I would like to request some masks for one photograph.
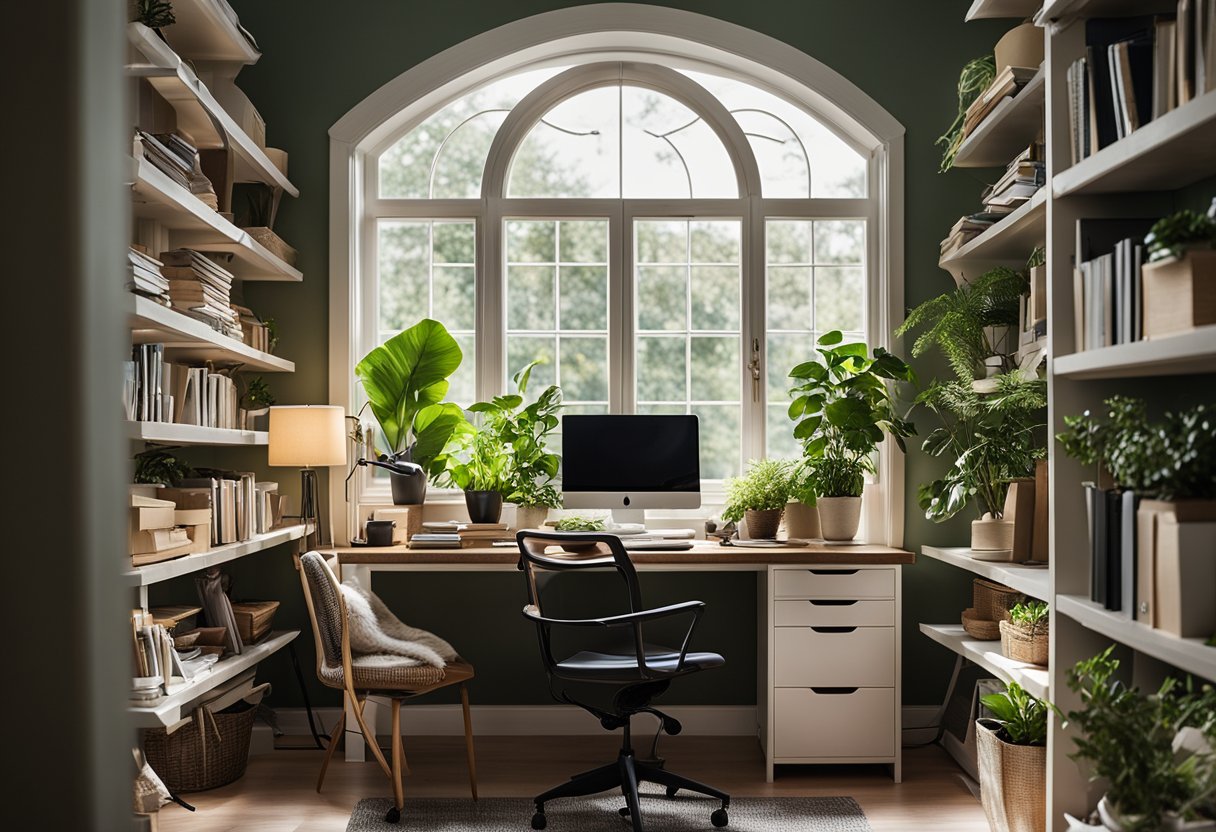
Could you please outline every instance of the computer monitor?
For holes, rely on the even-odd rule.
[[[563,451],[562,474],[563,503],[565,508],[612,509],[616,522],[644,522],[644,508],[700,508],[699,434],[697,417],[693,415],[571,415],[563,416]]]

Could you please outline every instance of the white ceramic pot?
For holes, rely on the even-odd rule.
[[[972,557],[980,560],[1007,561],[1013,558],[1014,534],[1015,529],[1013,520],[997,519],[986,513],[983,518],[972,522],[971,527],[971,549]]]
[[[820,497],[817,501],[817,505],[822,536],[825,541],[852,541],[856,536],[860,522],[861,497]]]
[[[795,501],[787,504],[785,512],[785,526],[788,539],[806,540],[817,539],[821,537],[818,507]]]
[[[542,506],[517,506],[516,509],[514,529],[541,529],[548,518],[549,508]]]

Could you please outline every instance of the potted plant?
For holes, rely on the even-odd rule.
[[[993,716],[977,720],[977,754],[982,805],[993,832],[1046,832],[1046,752],[1049,706],[1012,681],[1004,692],[981,696],[981,702]]]
[[[1185,210],[1163,218],[1153,225],[1144,241],[1147,248],[1148,262],[1143,269],[1143,334],[1146,339],[1189,331],[1198,327],[1216,323],[1216,218],[1209,215],[1216,212],[1215,201],[1213,210],[1207,215]]]
[[[1007,658],[1024,663],[1047,666],[1049,647],[1049,608],[1047,603],[1033,600],[1023,603],[1018,603],[1009,610],[1005,619],[999,622],[1002,654]]]
[[[780,460],[751,460],[746,474],[741,477],[728,479],[726,483],[727,498],[722,513],[723,520],[738,522],[742,518],[746,523],[749,537],[755,539],[775,539],[789,495],[789,477],[788,464]]]
[[[276,399],[271,392],[267,382],[259,376],[248,380],[242,400],[243,408],[243,418],[242,423],[247,430],[268,430],[269,410],[276,403]]]
[[[461,428],[453,436],[450,447],[444,451],[447,478],[451,484],[463,491],[471,523],[499,523],[505,494],[509,492],[511,483],[510,460],[494,427],[486,421],[482,423]]]
[[[191,476],[192,468],[167,450],[157,448],[147,450],[135,455],[134,481],[138,484],[172,486],[184,478]]]
[[[561,505],[561,498],[554,484],[560,465],[561,457],[548,449],[549,438],[559,424],[558,414],[562,406],[562,392],[557,385],[548,386],[534,402],[522,408],[522,397],[526,395],[531,372],[538,362],[533,361],[513,376],[521,404],[501,410],[500,438],[510,450],[512,458],[510,491],[506,499],[516,505],[516,529],[539,528],[545,523],[549,511]]]
[[[857,535],[865,473],[874,471],[874,454],[885,433],[891,435],[902,452],[905,438],[916,433],[913,424],[897,416],[888,381],[913,381],[914,375],[908,364],[879,346],[874,348],[872,358],[868,358],[865,343],[843,343],[842,332],[832,331],[818,339],[819,359],[798,364],[788,375],[796,381],[787,415],[795,422],[794,436],[801,442],[811,490],[815,492],[822,534],[825,540],[851,540]]]
[[[958,111],[955,119],[946,133],[937,139],[936,144],[946,146],[938,172],[944,173],[953,166],[954,159],[964,138],[964,126],[967,110],[980,94],[990,86],[996,75],[995,56],[986,55],[970,61],[964,66],[957,85],[958,101]]]
[[[1216,736],[1216,688],[1173,677],[1166,678],[1155,693],[1145,695],[1125,684],[1119,676],[1120,660],[1111,657],[1113,646],[1097,656],[1078,663],[1068,674],[1068,686],[1080,699],[1080,707],[1067,713],[1064,726],[1073,736],[1075,748],[1072,758],[1089,763],[1091,779],[1105,781],[1106,793],[1098,805],[1098,815],[1104,827],[1115,832],[1161,832],[1168,830],[1196,831],[1216,829],[1216,760],[1211,752]]]
[[[442,324],[430,319],[424,319],[369,352],[355,367],[355,372],[362,384],[386,448],[377,456],[382,463],[406,462],[421,465],[422,475],[390,474],[394,505],[420,505],[425,499],[427,480],[444,469],[435,463],[455,431],[466,423],[464,412],[458,405],[443,401],[449,386],[448,378],[459,366],[463,358],[459,345]]]
[[[789,462],[789,501],[786,506],[784,515],[787,537],[792,540],[808,540],[821,538],[821,533],[813,469],[804,458]]]

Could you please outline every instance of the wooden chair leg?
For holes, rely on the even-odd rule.
[[[345,709],[343,709],[336,726],[329,739],[329,743],[323,758],[323,762],[320,771],[316,787],[317,792],[320,794],[328,766],[343,735],[346,720]]]
[[[358,724],[365,740],[365,744],[372,752],[385,775],[391,779],[392,772],[390,767],[379,747],[375,733],[367,727],[363,712],[364,704],[366,697],[362,698],[357,698],[353,710]]]
[[[402,764],[403,758],[403,752],[400,721],[401,699],[393,698],[391,710],[392,714],[392,739],[391,743],[392,765],[392,779],[394,798],[394,806],[400,812],[403,808],[404,802]]]
[[[463,682],[460,686],[466,745],[467,759],[472,800],[477,801],[478,797],[477,779],[471,718],[467,687]]]

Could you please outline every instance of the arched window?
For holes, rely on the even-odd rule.
[[[348,212],[334,226],[352,242],[345,254],[353,279],[346,283],[349,353],[357,357],[423,316],[439,319],[456,336],[466,355],[449,397],[463,405],[506,391],[513,371],[537,358],[532,391],[560,382],[570,413],[692,413],[700,416],[704,490],[711,507],[718,482],[741,471],[750,457],[797,454],[787,410],[788,370],[814,355],[814,339],[825,330],[844,329],[851,337],[885,345],[890,309],[889,144],[866,136],[858,126],[824,116],[831,106],[790,95],[793,83],[778,84],[687,53],[597,47],[578,50],[555,39],[549,56],[505,56],[497,73],[489,60],[366,128],[346,149],[361,187],[346,187]],[[352,406],[358,389],[348,383],[335,397]],[[876,539],[892,537],[886,522]]]

